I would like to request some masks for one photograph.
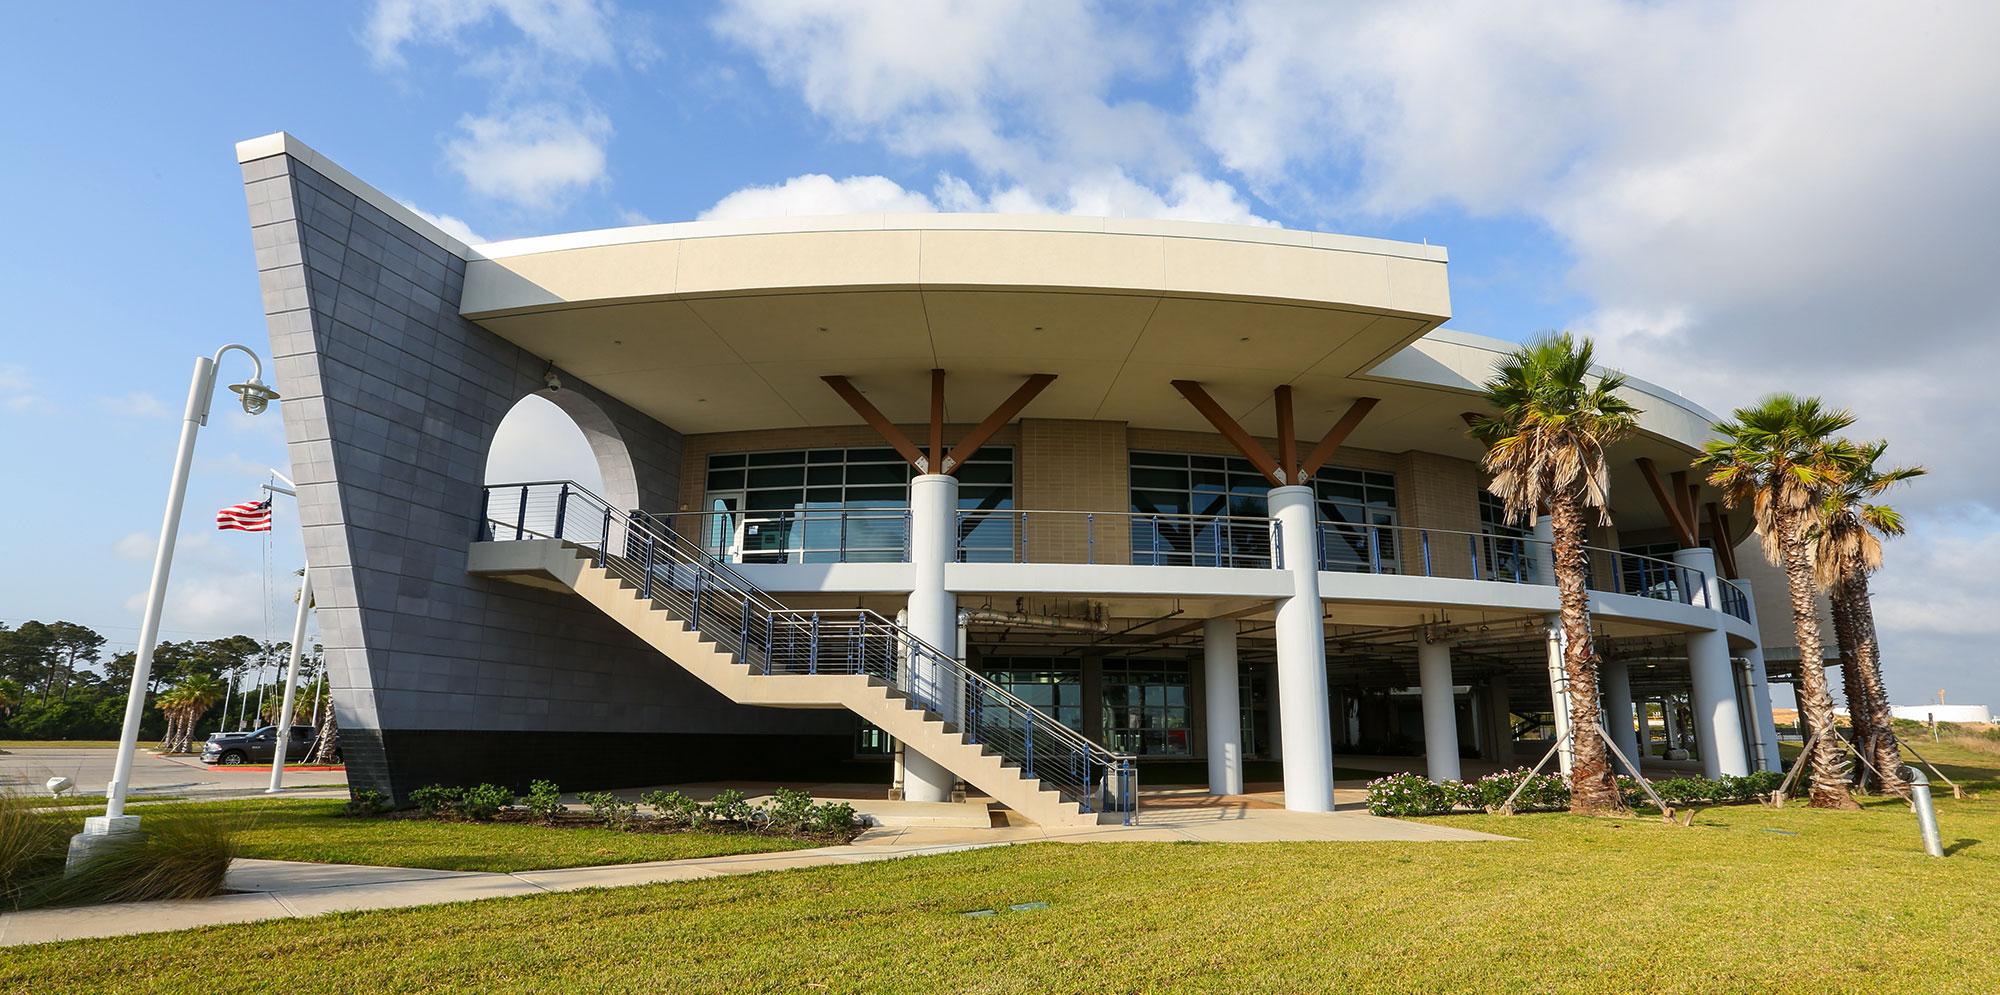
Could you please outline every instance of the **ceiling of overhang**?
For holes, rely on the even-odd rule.
[[[1327,307],[1140,294],[981,290],[883,289],[647,301],[583,306],[477,319],[482,325],[685,434],[862,423],[819,377],[845,375],[895,422],[918,425],[928,419],[929,369],[946,369],[946,420],[974,422],[1004,400],[1031,373],[1053,373],[1058,377],[1024,412],[1025,417],[1119,420],[1137,427],[1209,432],[1213,429],[1170,384],[1175,379],[1195,379],[1253,434],[1268,438],[1275,433],[1272,388],[1290,382],[1302,447],[1324,434],[1359,396],[1381,399],[1347,444],[1389,453],[1416,450],[1475,460],[1479,453],[1459,415],[1481,405],[1468,389],[1363,376],[1382,358],[1403,349],[1437,324],[1434,320]],[[1616,447],[1613,498],[1621,527],[1643,530],[1666,522],[1631,460],[1650,456],[1665,471],[1686,467],[1688,448],[1643,432]]]
[[[1029,411],[1036,417],[1122,420],[1143,427],[1201,429],[1206,424],[1169,385],[1174,378],[1202,380],[1225,408],[1248,412],[1279,383],[1293,382],[1327,404],[1358,395],[1345,378],[1435,327],[1437,321],[1325,307],[1132,294],[961,290],[856,290],[621,303],[481,318],[482,325],[683,432],[694,433],[857,423],[861,420],[819,379],[824,375],[849,376],[891,419],[916,422],[928,418],[928,370],[948,371],[947,416],[958,421],[979,419],[1032,373],[1058,375]],[[1300,408],[1301,431],[1326,430],[1345,406],[1324,418]]]

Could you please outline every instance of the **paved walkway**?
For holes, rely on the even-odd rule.
[[[1049,830],[1032,824],[980,829],[929,824],[871,828],[852,844],[798,851],[508,873],[487,873],[238,859],[228,872],[227,887],[234,893],[201,900],[132,903],[0,914],[0,946],[165,931],[189,926],[306,917],[341,911],[393,908],[604,887],[628,886],[810,867],[870,862],[1032,842],[1087,843],[1157,841],[1255,842],[1310,841],[1504,841],[1503,837],[1440,826],[1372,817],[1356,807],[1357,792],[1342,788],[1342,810],[1327,815],[1284,811],[1280,796],[1269,792],[1215,799],[1196,788],[1147,792],[1141,825]]]

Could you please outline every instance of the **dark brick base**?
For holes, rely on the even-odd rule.
[[[358,739],[380,739],[357,752],[390,759],[380,766],[350,754],[350,784],[357,788],[373,788],[400,802],[412,790],[429,784],[466,785],[489,782],[524,791],[531,780],[548,779],[568,791],[618,788],[696,781],[731,780],[790,782],[890,783],[891,765],[886,758],[854,759],[851,736],[803,736],[427,730],[384,730]]]

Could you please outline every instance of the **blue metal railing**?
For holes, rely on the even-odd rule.
[[[1724,579],[1719,582],[1721,607],[1724,612],[1745,622],[1751,621],[1749,595],[1734,582]]]
[[[798,611],[785,607],[694,541],[672,530],[612,508],[601,498],[571,481],[550,481],[486,486],[477,538],[487,541],[547,538],[566,540],[591,549],[596,563],[761,675],[854,674],[881,680],[916,706],[938,715],[967,738],[1089,811],[1123,813],[1128,824],[1136,820],[1138,789],[1135,760],[1094,743],[875,612],[864,609]]]

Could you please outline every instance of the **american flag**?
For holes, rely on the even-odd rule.
[[[267,500],[246,502],[219,510],[216,515],[217,529],[254,532],[271,530],[271,501]]]

